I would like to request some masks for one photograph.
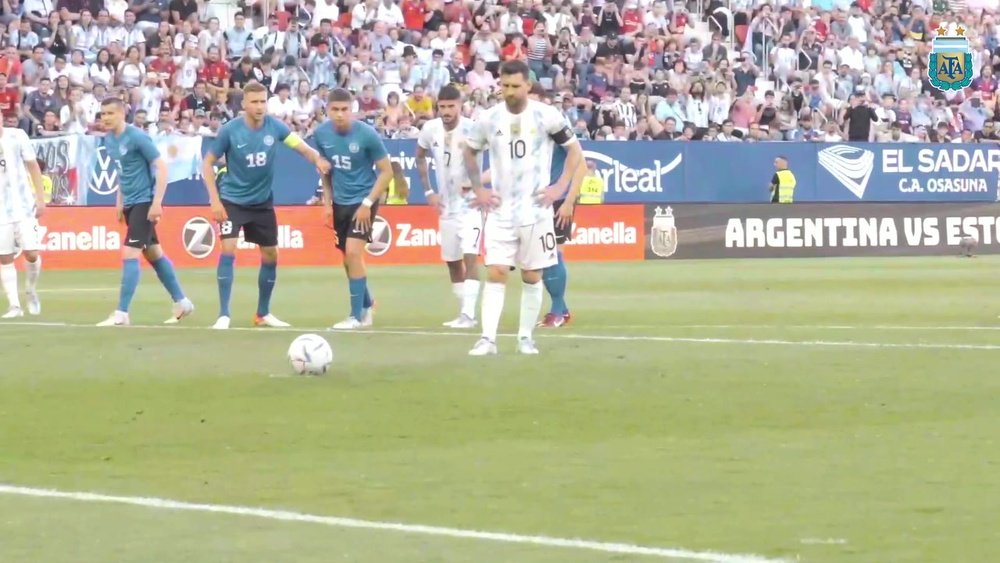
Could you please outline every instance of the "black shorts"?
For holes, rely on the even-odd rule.
[[[558,215],[558,211],[565,200],[558,200],[553,205],[553,210],[556,217],[554,217],[554,231],[557,245],[561,245],[572,240],[572,221],[561,227],[557,223],[556,218]]]
[[[367,243],[372,242],[372,237],[371,228],[361,232],[355,228],[354,221],[354,216],[357,210],[363,205],[359,203],[351,205],[342,205],[334,204],[334,228],[336,232],[338,240],[337,248],[343,252],[346,251],[347,238],[351,238],[363,240]],[[373,222],[377,214],[379,203],[375,202],[371,209],[371,218]]]
[[[222,203],[229,219],[220,224],[220,234],[222,239],[238,238],[242,228],[245,241],[263,247],[276,247],[278,243],[278,229],[275,209],[271,205],[253,206],[245,206],[223,200]]]
[[[123,209],[124,218],[127,226],[126,239],[124,245],[128,247],[143,249],[159,244],[155,228],[155,224],[148,220],[148,214],[152,203],[140,203]]]

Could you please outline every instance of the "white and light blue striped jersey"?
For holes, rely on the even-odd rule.
[[[542,206],[537,197],[552,183],[551,171],[553,152],[557,144],[553,137],[567,129],[566,119],[558,109],[538,101],[530,100],[520,114],[512,114],[503,102],[481,113],[466,142],[475,150],[489,150],[489,164],[492,187],[500,199],[500,207],[490,212],[499,224],[512,227],[532,225],[552,215],[551,207]],[[575,136],[569,135],[562,145],[567,146],[577,142]]]
[[[428,152],[435,168],[436,191],[440,196],[444,208],[443,217],[452,218],[464,215],[470,208],[471,192],[463,193],[463,188],[471,187],[471,183],[464,161],[463,155],[467,137],[476,123],[472,120],[461,116],[456,127],[448,132],[441,118],[430,120],[422,127],[417,141],[419,146]],[[482,153],[478,154],[480,171],[482,168]],[[425,190],[431,187],[425,185]]]
[[[36,161],[36,154],[26,133],[21,129],[4,127],[0,136],[0,224],[7,224],[19,222],[34,217],[36,204],[35,191],[25,166],[25,162]]]

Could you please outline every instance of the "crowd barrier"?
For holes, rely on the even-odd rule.
[[[574,239],[565,247],[569,261],[630,261],[680,259],[944,255],[961,253],[963,239],[975,239],[977,253],[1000,254],[1000,203],[970,203],[925,204],[903,203],[843,204],[634,204],[578,206],[573,228]],[[47,268],[64,269],[119,268],[123,231],[112,209],[95,207],[53,207],[43,217],[41,231]],[[366,247],[370,263],[388,265],[428,265],[440,263],[440,236],[436,211],[423,206],[383,207],[373,226],[373,242]],[[321,207],[283,206],[277,208],[282,265],[296,266],[333,266],[341,264],[341,254],[334,248],[332,230],[324,225]],[[162,246],[179,267],[215,267],[220,250],[217,225],[212,221],[206,207],[169,207],[157,229]],[[238,245],[238,262],[249,266],[258,263],[256,248],[241,239]]]
[[[676,203],[759,203],[770,201],[769,183],[774,171],[774,158],[783,155],[797,178],[795,202],[997,202],[1000,179],[1000,146],[991,144],[777,143],[726,143],[649,141],[607,142],[583,142],[584,153],[605,180],[605,202],[615,204]],[[94,206],[113,205],[118,184],[118,171],[95,137],[72,136],[32,141],[57,178],[57,188],[72,194],[75,203]],[[170,169],[167,205],[207,205],[207,197],[200,175],[201,158],[212,139],[171,135],[155,139]],[[275,182],[276,204],[298,205],[310,200],[319,182],[313,167],[286,148],[280,146],[275,169],[281,171]],[[426,203],[416,170],[414,140],[390,140],[385,142],[392,159],[400,163],[411,184],[409,204]]]

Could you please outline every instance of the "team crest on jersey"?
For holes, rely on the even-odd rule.
[[[274,140],[273,136],[269,135],[266,135],[263,139],[263,143],[267,146],[271,146],[274,144]]]
[[[128,150],[127,146],[123,145],[120,145],[119,150],[121,156],[125,156],[127,154]]]
[[[359,151],[359,145],[356,143],[351,142],[353,143],[350,143],[348,148],[351,153],[358,153]]]

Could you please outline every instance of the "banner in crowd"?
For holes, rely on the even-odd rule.
[[[41,221],[46,268],[67,269],[120,268],[124,226],[117,222],[113,209],[89,207],[51,207]],[[568,259],[586,261],[638,261],[644,259],[643,205],[623,205],[619,206],[578,206],[573,230],[575,239],[565,247]],[[373,242],[367,246],[369,264],[439,264],[441,260],[437,212],[427,206],[382,208],[373,225]],[[158,237],[164,249],[179,267],[215,267],[220,250],[218,226],[212,221],[208,207],[174,207],[166,209],[165,216],[157,227]],[[333,244],[333,230],[324,225],[322,208],[313,205],[277,208],[282,266],[331,266],[341,264],[341,256]],[[259,261],[255,245],[243,242],[241,237],[238,247],[238,264],[255,265]]]
[[[828,204],[687,204],[646,206],[647,259],[755,258],[878,256],[958,255],[963,251],[963,242],[975,241],[977,254],[1000,254],[1000,203],[976,203],[924,204],[903,203]]]
[[[796,202],[916,202],[997,201],[1000,181],[1000,144],[842,143],[838,144],[794,142],[736,143],[655,141],[583,141],[584,154],[604,182],[606,203],[757,203],[770,201],[769,187],[776,157],[785,157],[798,182],[794,196]],[[156,141],[165,155],[178,154],[183,163],[173,170],[166,202],[170,205],[206,205],[207,195],[199,174],[200,158],[210,143],[193,136]],[[280,205],[298,205],[306,202],[315,194],[319,179],[313,166],[284,146],[280,146],[275,167],[275,199]],[[384,142],[391,158],[400,164],[411,185],[409,203],[419,205],[426,203],[416,164],[414,140],[391,140]],[[98,153],[87,205],[114,205],[114,190],[108,183],[108,173]]]
[[[94,160],[94,138],[80,135],[63,136],[33,139],[31,143],[40,164],[44,166],[45,172],[53,181],[51,199],[58,205],[88,205],[90,192],[87,188],[81,189],[81,185],[86,186],[86,182],[82,180],[90,177]]]

